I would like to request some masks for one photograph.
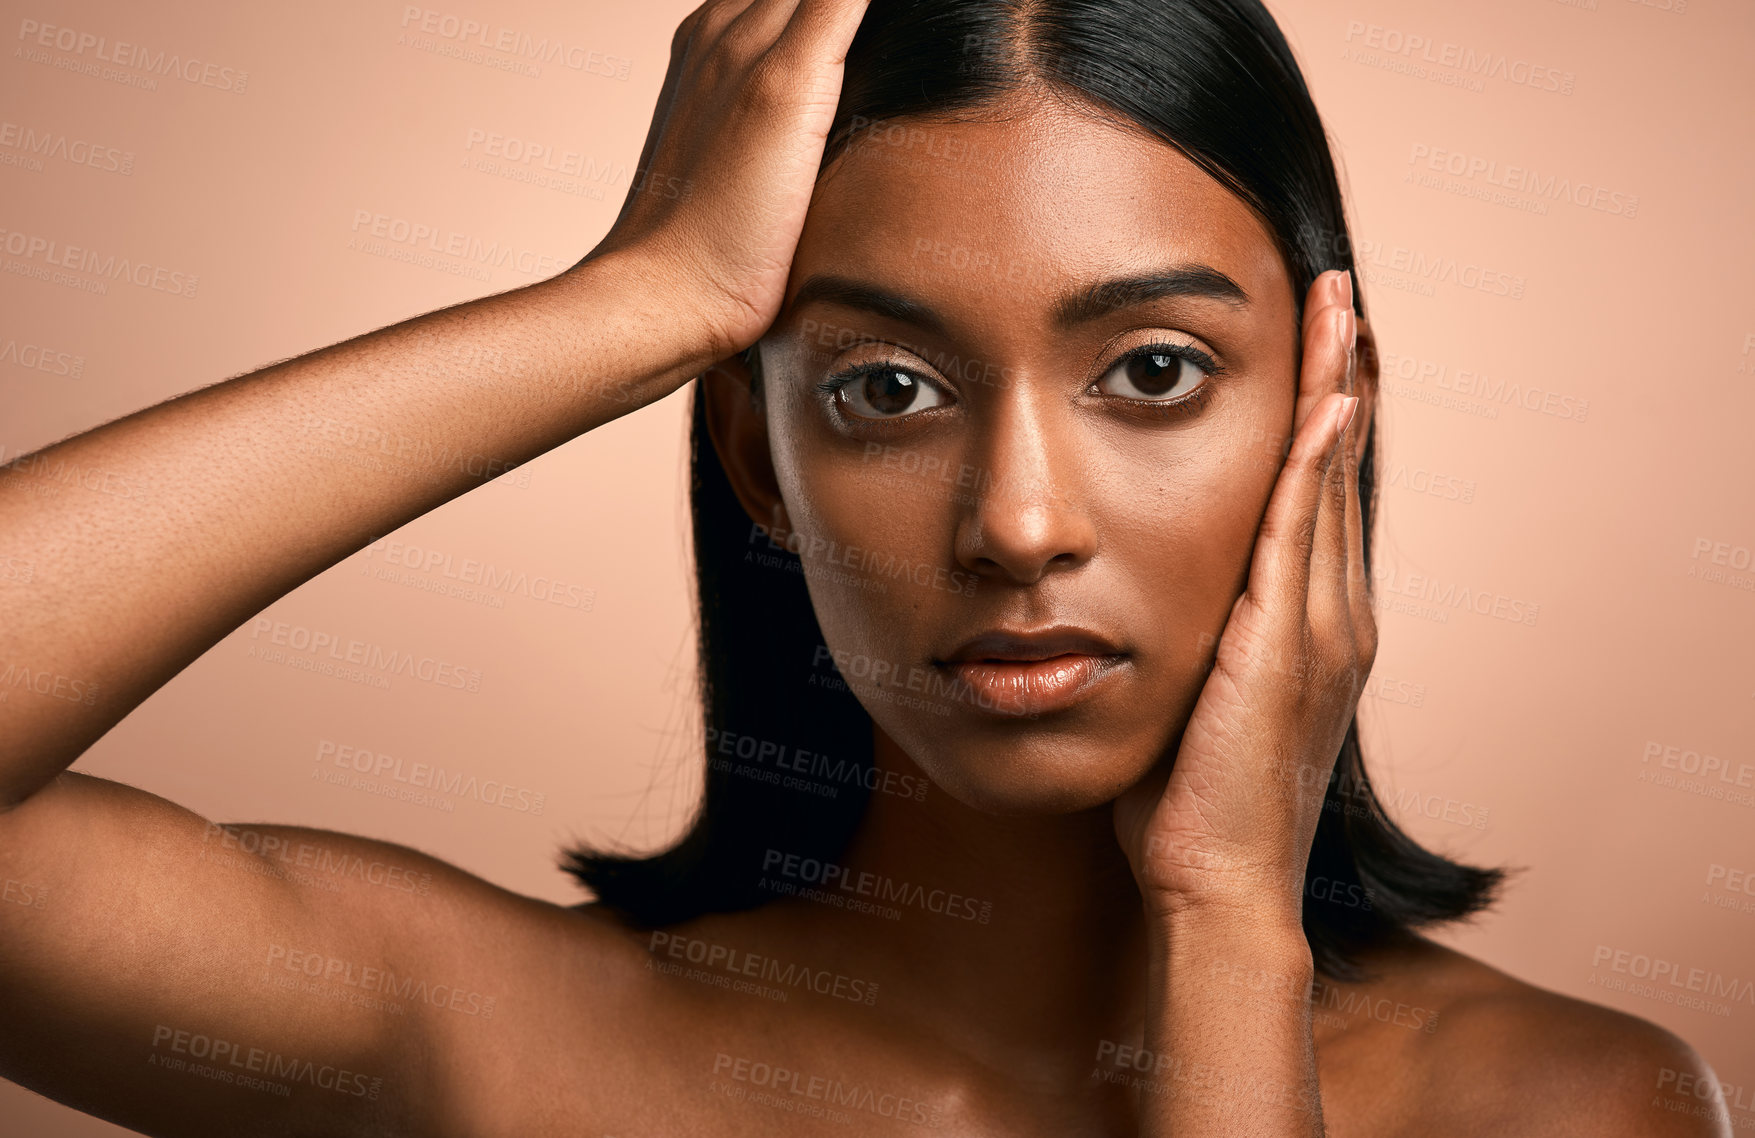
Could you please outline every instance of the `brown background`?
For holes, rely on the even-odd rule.
[[[1374,323],[1392,375],[1385,392],[1379,686],[1363,701],[1370,763],[1398,818],[1421,840],[1478,861],[1527,867],[1497,914],[1442,939],[1532,982],[1653,1019],[1692,1041],[1740,1093],[1737,1125],[1755,1126],[1755,1000],[1731,1001],[1728,1016],[1600,986],[1604,948],[1755,982],[1755,898],[1708,882],[1714,866],[1755,874],[1755,789],[1708,778],[1699,794],[1645,753],[1655,743],[1755,766],[1755,518],[1749,424],[1755,417],[1755,164],[1749,151],[1755,12],[1740,0],[1495,0],[1491,3],[1283,0],[1273,5],[1303,63],[1342,160]],[[4,267],[0,295],[0,458],[28,450],[178,393],[423,311],[547,276],[499,267],[482,280],[349,247],[361,209],[571,263],[602,236],[620,205],[686,0],[635,6],[534,0],[443,6],[432,11],[629,60],[626,81],[550,62],[531,76],[405,43],[407,6],[322,0],[251,13],[210,0],[155,12],[121,2],[13,6],[0,80],[4,124],[103,146],[98,168],[26,152],[15,132],[0,138]],[[219,820],[294,822],[361,832],[425,849],[510,888],[562,902],[576,895],[551,865],[558,845],[576,835],[656,845],[682,822],[699,778],[688,761],[690,634],[680,394],[573,443],[405,528],[398,541],[574,584],[588,611],[499,591],[499,608],[366,576],[384,557],[355,556],[271,607],[272,618],[479,668],[476,694],[398,679],[386,690],[251,659],[248,626],[217,646],[92,749],[78,769],[138,784]],[[324,741],[493,778],[545,796],[540,816],[453,797],[436,806],[391,800],[313,780]],[[104,294],[21,275],[14,231],[199,277],[193,298],[113,280]],[[27,20],[147,48],[248,74],[241,92],[94,61],[93,52],[35,46]],[[590,159],[574,186],[542,186],[478,168],[471,131],[515,137]],[[26,1135],[122,1133],[0,1083],[0,1113]],[[1389,609],[1423,587],[1462,590],[1537,615],[1525,625],[1427,601],[1426,612]],[[1463,47],[1508,66],[1477,81],[1443,59]],[[1536,191],[1495,200],[1510,166],[1535,171]],[[1476,287],[1473,268],[1522,288],[1516,298]],[[1465,155],[1454,178],[1425,164],[1439,151]],[[67,68],[82,60],[125,81]]]

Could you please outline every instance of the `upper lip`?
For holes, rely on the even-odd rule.
[[[1060,625],[1034,630],[995,629],[966,640],[940,662],[953,663],[986,660],[1027,661],[1044,660],[1067,654],[1110,656],[1122,654],[1120,648],[1099,633],[1082,628]]]

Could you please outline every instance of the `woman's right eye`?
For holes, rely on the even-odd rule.
[[[942,390],[934,383],[917,374],[889,364],[863,366],[831,378],[828,384],[841,408],[856,417],[872,419],[891,419],[943,405],[945,401]]]

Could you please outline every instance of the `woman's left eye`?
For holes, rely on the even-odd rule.
[[[1214,369],[1203,360],[1204,354],[1196,349],[1166,345],[1155,345],[1129,354],[1115,364],[1095,385],[1112,394],[1141,401],[1173,402],[1198,386]]]

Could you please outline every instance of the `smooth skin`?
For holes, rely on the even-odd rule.
[[[0,702],[0,876],[43,889],[41,906],[0,905],[0,1073],[58,1100],[151,1134],[776,1134],[913,1132],[922,1118],[958,1135],[1718,1135],[1711,1116],[1654,1105],[1661,1072],[1711,1079],[1688,1045],[1645,1021],[1534,988],[1422,939],[1379,954],[1374,981],[1325,987],[1314,1011],[1298,890],[1329,769],[1376,649],[1361,556],[1357,464],[1377,381],[1344,273],[1323,274],[1298,304],[1266,232],[1244,205],[1172,150],[1035,88],[980,121],[931,127],[993,158],[980,193],[952,194],[878,145],[857,145],[814,183],[859,0],[710,0],[681,24],[640,167],[694,187],[681,199],[634,191],[609,235],[578,268],[544,283],[445,310],[182,396],[72,438],[0,473],[0,538],[38,564],[32,582],[0,581],[0,659],[52,680]],[[311,446],[311,422],[345,423],[515,465],[702,377],[714,441],[746,511],[772,534],[858,545],[971,576],[970,595],[889,578],[883,591],[849,586],[844,572],[807,556],[806,578],[830,647],[919,668],[993,624],[1077,623],[1118,640],[1126,659],[1082,705],[1032,719],[944,700],[946,715],[854,685],[875,719],[878,766],[933,778],[924,802],[876,794],[847,864],[981,901],[984,923],[911,909],[899,921],[793,899],[643,935],[595,908],[567,909],[510,893],[419,852],[364,838],[284,826],[218,827],[153,794],[64,769],[133,707],[266,604],[363,546],[479,483],[464,469],[419,466],[362,480],[344,446]],[[495,1000],[407,1000],[400,1016],[263,981],[293,951]],[[1105,280],[1174,265],[1208,265],[1247,297],[1162,296],[1057,327],[1057,305]],[[664,972],[673,948],[701,943],[831,976],[778,1001]],[[789,303],[819,273],[903,293],[940,314],[936,331],[835,300]],[[147,498],[35,493],[53,461],[109,471],[153,490]],[[815,389],[857,362],[903,368],[915,402],[872,401]],[[1164,344],[1208,352],[1220,375],[1182,363],[1167,394],[1125,358]],[[918,255],[961,243],[1029,268],[1001,286]],[[208,1048],[210,1064],[292,1085],[287,1096],[162,1065]],[[979,472],[975,490],[952,494],[891,454]],[[817,1079],[873,1090],[827,1117]],[[764,377],[758,404],[738,352],[759,342]],[[1373,1011],[1401,1006],[1437,1015],[1430,1032]],[[519,385],[457,361],[521,362]],[[59,682],[98,685],[90,705],[52,695]],[[1115,1057],[1144,1045],[1144,1073]],[[1048,154],[1056,181],[1028,174]]]

